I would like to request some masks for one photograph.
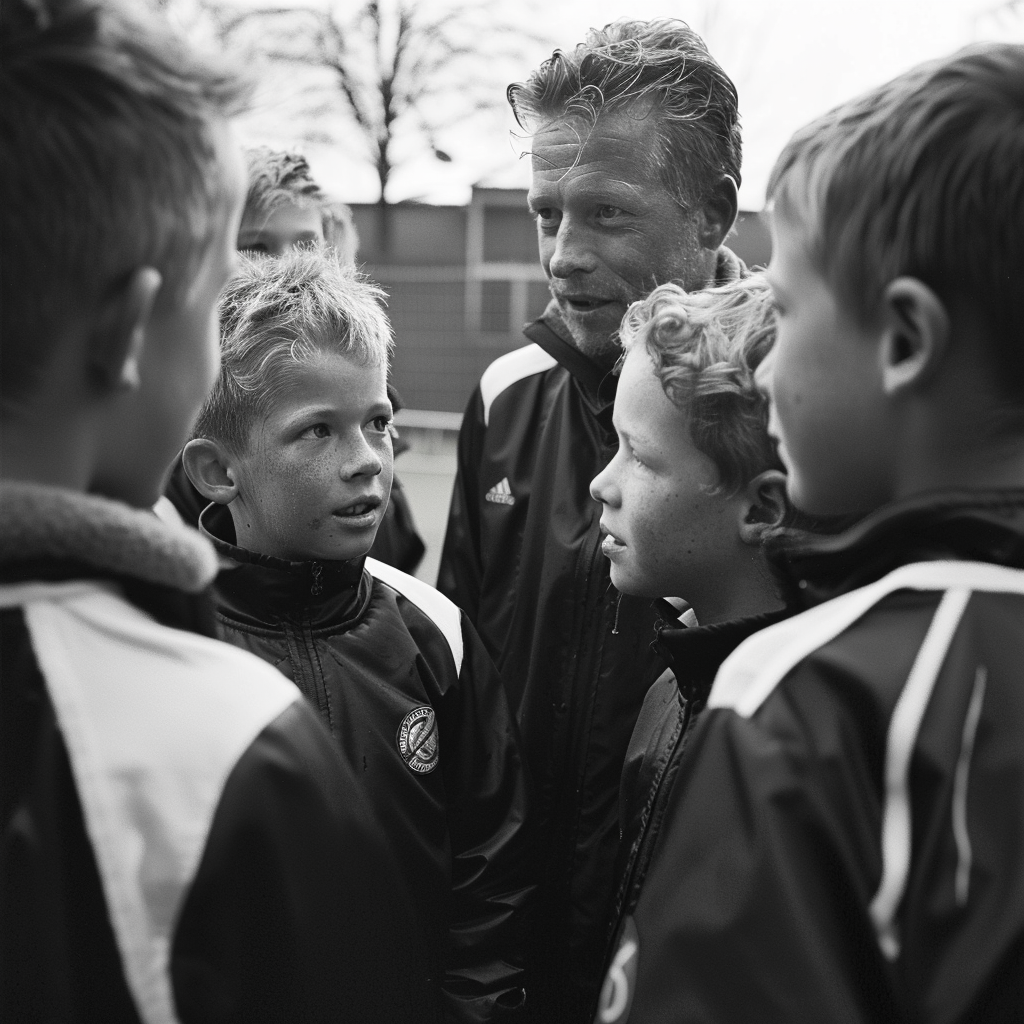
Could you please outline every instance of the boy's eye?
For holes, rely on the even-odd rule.
[[[325,423],[317,423],[305,429],[302,435],[303,437],[321,439],[330,436],[330,427]]]
[[[267,246],[262,242],[255,242],[253,243],[244,245],[239,247],[239,251],[249,253],[266,254],[268,251]]]
[[[371,422],[371,424],[375,430],[382,433],[387,431],[392,421],[390,417],[382,415],[374,418]]]

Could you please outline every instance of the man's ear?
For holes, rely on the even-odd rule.
[[[880,356],[883,388],[886,395],[894,396],[907,391],[929,380],[939,367],[947,351],[950,339],[950,319],[944,304],[929,287],[916,278],[900,277],[891,282],[884,290],[881,303],[882,331]]]
[[[139,365],[155,301],[162,284],[162,275],[153,267],[144,266],[135,269],[121,285],[105,300],[90,338],[89,365],[95,382],[105,391],[135,390],[140,386]]]
[[[238,488],[227,452],[217,441],[206,438],[197,438],[188,442],[182,453],[183,466],[189,479],[197,490],[207,499],[218,504],[228,504],[238,495]]]
[[[703,248],[714,251],[720,247],[731,230],[736,219],[738,211],[738,192],[735,180],[730,175],[725,175],[704,201],[701,208],[702,218],[699,239]]]
[[[785,518],[788,507],[786,499],[786,474],[778,470],[772,469],[763,472],[749,481],[742,493],[743,501],[741,505],[739,528],[740,538],[746,544],[759,545],[767,532],[780,526]]]

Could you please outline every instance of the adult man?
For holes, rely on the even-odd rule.
[[[605,465],[616,443],[611,421],[618,326],[627,306],[658,284],[674,279],[690,290],[739,276],[742,266],[721,244],[736,218],[740,149],[736,89],[695,33],[679,21],[614,22],[569,52],[558,51],[525,82],[509,87],[509,99],[520,124],[533,135],[533,178],[529,202],[537,220],[540,255],[554,297],[543,317],[524,331],[532,344],[500,358],[487,370],[469,404],[459,442],[459,467],[438,587],[467,611],[496,659],[517,712],[538,795],[541,832],[545,837],[543,886],[529,999],[538,1019],[590,1020],[599,988],[618,828],[616,799],[624,752],[645,693],[661,668],[649,647],[656,618],[647,601],[615,594],[600,545],[599,508],[588,495],[589,480]]]

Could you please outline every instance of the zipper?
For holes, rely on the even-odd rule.
[[[323,567],[319,562],[313,561],[311,565],[312,584],[310,590],[312,596],[319,596],[323,590],[323,586],[321,582],[321,577],[323,573]]]

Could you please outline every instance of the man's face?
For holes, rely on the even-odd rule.
[[[702,248],[693,214],[684,210],[666,189],[659,167],[661,150],[653,115],[642,117],[628,108],[604,111],[592,127],[580,118],[567,118],[538,133],[533,140],[533,176],[528,202],[537,220],[540,257],[559,310],[578,347],[586,354],[605,360],[618,353],[617,330],[628,305],[648,294],[656,285],[675,280],[691,291],[707,286],[714,270],[714,253]]]
[[[779,443],[779,454],[788,470],[788,495],[795,506],[808,513],[823,515],[865,512],[887,502],[893,496],[887,468],[890,445],[876,333],[861,327],[839,301],[808,253],[803,230],[795,221],[777,212],[772,219],[773,253],[768,273],[778,309],[777,341],[771,353],[758,370],[757,379],[771,400],[769,431]]]
[[[719,591],[721,575],[730,572],[731,562],[744,547],[739,532],[742,498],[712,493],[720,479],[715,463],[692,443],[687,414],[667,398],[646,349],[640,342],[628,351],[617,386],[613,418],[620,445],[610,464],[591,482],[591,495],[602,504],[603,551],[609,559],[612,584],[623,593],[652,597],[678,596],[692,602],[701,616],[701,597]]]
[[[242,251],[267,254],[279,257],[292,248],[324,241],[321,212],[316,208],[299,206],[285,203],[276,207],[269,213],[252,213],[244,216],[238,233],[237,248]]]
[[[254,427],[246,453],[227,458],[239,494],[230,504],[239,545],[255,551],[292,560],[347,560],[363,556],[371,547],[389,498],[393,471],[393,450],[388,426],[392,417],[384,367],[363,364],[338,353],[321,353],[314,362],[288,369],[287,382],[275,400],[268,416]]]

